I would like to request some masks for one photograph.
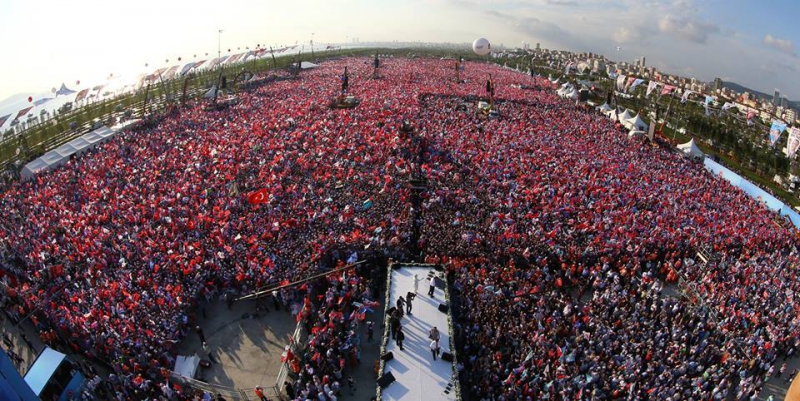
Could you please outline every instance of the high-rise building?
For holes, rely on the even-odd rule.
[[[713,88],[714,92],[716,92],[722,89],[722,82],[721,78],[717,78],[719,77],[715,78],[713,84]]]
[[[779,105],[780,91],[779,89],[775,89],[774,91],[773,102],[772,102],[774,106],[778,106]]]
[[[537,42],[535,48],[536,50],[540,50],[540,43]]]
[[[645,67],[646,65],[646,61],[645,56],[641,56],[640,67]]]
[[[788,108],[788,99],[786,96],[782,96],[780,99],[780,106],[785,109]]]

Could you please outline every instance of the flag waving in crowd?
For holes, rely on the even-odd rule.
[[[250,204],[257,205],[262,203],[266,203],[268,200],[268,194],[266,188],[253,192],[248,195],[248,201]]]

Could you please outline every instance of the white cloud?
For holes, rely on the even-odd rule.
[[[772,47],[784,53],[795,56],[796,55],[794,49],[793,43],[791,40],[776,38],[769,34],[768,34],[763,38],[763,43]]]
[[[667,14],[659,22],[659,31],[669,34],[684,40],[699,43],[705,43],[709,35],[720,31],[720,27],[711,22],[698,21],[688,17],[683,17]]]
[[[648,28],[639,26],[623,26],[614,31],[614,40],[618,43],[622,44],[627,43],[646,43],[648,39],[653,35],[653,31]]]

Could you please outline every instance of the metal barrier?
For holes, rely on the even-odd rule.
[[[291,350],[294,355],[300,355],[305,352],[305,347],[302,346],[306,341],[308,334],[302,324],[298,323],[296,327],[295,331],[291,337],[292,341],[289,345]],[[282,389],[291,371],[289,363],[284,362],[282,364],[277,377],[275,386],[273,389],[277,394],[276,396],[284,400]]]
[[[222,395],[226,400],[233,401],[257,401],[258,399],[252,390],[248,390],[236,389],[224,386],[212,384],[204,382],[183,376],[174,372],[170,372],[170,382],[179,384],[184,390],[184,392],[209,393],[215,396],[218,394]]]

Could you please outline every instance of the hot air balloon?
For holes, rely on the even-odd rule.
[[[482,56],[487,55],[490,51],[490,45],[489,41],[485,38],[477,38],[473,43],[473,50],[477,55]]]
[[[31,96],[29,96],[28,99],[29,104],[31,101],[32,103],[32,99],[33,100]]]

